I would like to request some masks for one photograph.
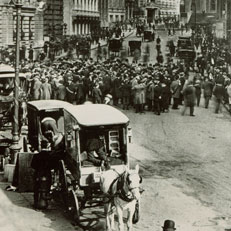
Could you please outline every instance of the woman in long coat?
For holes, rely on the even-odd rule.
[[[139,81],[133,88],[134,92],[134,102],[136,111],[134,112],[139,113],[137,112],[143,113],[144,111],[144,107],[146,96],[145,97],[146,86],[144,82]]]

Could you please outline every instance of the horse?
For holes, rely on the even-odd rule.
[[[140,202],[140,198],[141,194],[140,187],[142,180],[141,176],[138,175],[139,169],[139,165],[136,165],[135,170],[129,170],[127,166],[125,170],[121,175],[116,170],[112,169],[107,170],[102,172],[100,179],[100,188],[107,198],[104,205],[104,208],[106,216],[106,225],[107,231],[115,230],[114,216],[116,211],[118,218],[119,230],[124,231],[123,215],[123,211],[127,209],[127,226],[129,231],[132,231],[133,217],[136,207]]]

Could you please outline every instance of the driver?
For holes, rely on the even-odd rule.
[[[58,131],[57,125],[55,119],[54,119],[50,117],[45,117],[41,122],[41,128],[43,136],[43,140],[47,140],[50,144],[51,153],[49,158],[51,163],[52,168],[56,168],[59,160],[64,158],[63,155],[65,148],[64,142],[64,138],[63,134]]]
[[[99,166],[103,166],[110,169],[109,160],[105,151],[103,137],[104,136],[96,132],[89,134],[88,141],[87,139],[86,145],[86,149],[88,156],[88,160],[92,162],[94,165]]]

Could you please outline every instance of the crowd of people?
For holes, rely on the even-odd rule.
[[[198,33],[197,42],[197,47],[201,46],[201,52],[197,54],[196,61],[188,63],[171,57],[164,62],[148,63],[135,62],[129,63],[129,59],[112,58],[96,61],[91,58],[85,59],[70,60],[66,57],[62,58],[55,62],[45,61],[25,61],[21,63],[21,71],[26,73],[28,81],[28,100],[54,99],[66,101],[73,104],[82,104],[86,101],[91,101],[94,103],[104,103],[109,100],[114,106],[119,106],[123,109],[127,110],[132,109],[137,113],[143,113],[146,111],[152,111],[157,115],[168,112],[171,104],[173,110],[179,109],[179,105],[185,105],[181,115],[184,115],[186,107],[190,107],[190,115],[194,117],[194,105],[200,106],[200,100],[203,93],[205,103],[203,107],[208,108],[210,99],[214,95],[216,102],[216,107],[215,112],[218,113],[222,102],[230,103],[231,93],[230,75],[228,73],[228,64],[225,58],[226,50],[219,46],[219,42],[212,36],[208,33],[203,32],[202,35]],[[158,36],[156,43],[160,44],[162,39]]]

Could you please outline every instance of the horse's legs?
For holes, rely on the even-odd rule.
[[[132,221],[133,215],[135,211],[135,209],[136,201],[132,201],[130,204],[130,205],[127,211],[127,223],[128,231],[132,231],[133,225]]]
[[[123,210],[118,206],[116,206],[117,213],[118,217],[119,229],[119,231],[124,231],[123,215]]]
[[[110,214],[110,203],[105,203],[104,206],[104,210],[106,218],[106,229],[107,231],[111,231],[110,216],[109,212]]]
[[[134,212],[135,209],[128,209],[127,212],[127,223],[128,231],[132,231],[132,219]]]
[[[110,215],[110,220],[111,224],[110,222],[111,226],[111,229],[114,231],[115,229],[115,214],[114,209],[111,214]],[[111,208],[113,209],[115,208]]]
[[[114,217],[113,205],[110,201],[108,204],[107,202],[104,206],[104,209],[106,217],[106,229],[107,231],[111,231],[115,230]]]

